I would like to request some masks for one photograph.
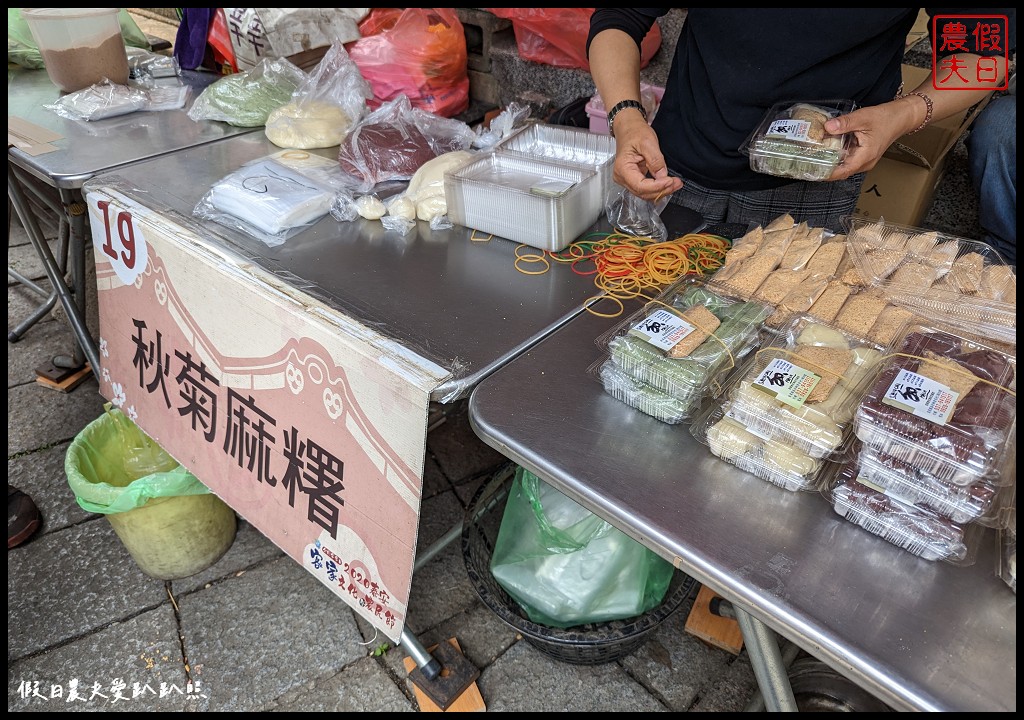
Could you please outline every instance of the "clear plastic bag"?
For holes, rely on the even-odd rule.
[[[519,468],[508,498],[491,561],[491,570],[496,580],[520,605],[532,621],[550,626],[564,628],[591,622],[603,622],[637,616],[653,608],[663,600],[674,571],[671,564],[523,468]]]
[[[605,208],[607,219],[617,231],[630,235],[650,238],[656,241],[663,241],[667,239],[667,229],[660,217],[660,212],[668,204],[668,197],[663,198],[659,205],[636,196],[625,188],[613,183],[606,200]]]
[[[303,84],[307,74],[283,57],[262,61],[249,71],[229,75],[219,79],[204,89],[188,112],[188,116],[194,121],[207,120],[223,121],[238,127],[254,127],[263,126],[272,112],[290,101],[294,92]]]
[[[366,100],[372,96],[372,91],[340,42],[335,41],[317,66],[294,92],[290,101],[272,111],[267,119],[265,130],[267,137],[278,146],[288,148],[311,149],[338,146],[349,131],[366,113]]]
[[[114,83],[108,80],[63,96],[53,103],[43,106],[66,119],[86,121],[90,122],[124,115],[144,109],[149,101],[147,93],[142,89]]]
[[[368,191],[379,183],[391,180],[409,180],[424,163],[442,154],[471,147],[476,134],[465,122],[444,118],[412,106],[407,96],[400,96],[369,114],[350,131],[341,144],[338,160],[343,170],[362,182],[363,191]]]
[[[530,116],[531,107],[512,102],[493,119],[485,129],[481,123],[475,130],[477,136],[473,143],[474,148],[481,149],[491,149],[503,140],[509,137],[525,125]]]
[[[262,158],[244,166],[215,183],[199,202],[193,212],[194,216],[211,220],[242,231],[273,247],[282,244],[290,237],[313,224],[330,211],[335,193],[318,185],[305,176],[269,158]]]

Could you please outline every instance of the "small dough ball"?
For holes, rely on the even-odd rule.
[[[405,194],[394,197],[387,205],[388,215],[394,216],[409,221],[414,221],[416,218],[416,209],[412,201]]]
[[[445,215],[447,211],[446,199],[444,195],[439,196],[433,196],[419,201],[416,205],[416,216],[421,220],[430,221],[435,217],[441,215]]]
[[[387,213],[387,208],[380,199],[373,195],[363,195],[355,200],[357,211],[362,218],[370,220],[378,220]]]
[[[297,102],[293,101],[285,104],[271,112],[266,122],[265,131],[267,138],[276,145],[286,148],[309,149],[324,148],[338,146],[349,130],[351,122],[347,114],[338,106],[320,101]]]

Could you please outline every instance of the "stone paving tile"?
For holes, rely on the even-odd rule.
[[[167,601],[164,583],[143,574],[107,521],[96,519],[56,532],[44,535],[8,552],[8,627],[17,631],[8,633],[8,656],[9,662],[99,629],[110,623],[126,619]]]
[[[685,625],[696,589],[690,600],[652,632],[647,641],[633,653],[621,660],[622,664],[632,676],[653,692],[673,711],[686,711],[705,688],[709,678],[715,678],[724,673],[734,656],[723,650],[712,647],[686,632]]]
[[[428,499],[453,488],[442,471],[437,461],[428,454],[425,459],[424,470],[423,491],[422,495],[423,499]]]
[[[645,688],[630,677],[619,664],[614,662],[595,666],[576,665],[555,660],[545,655],[523,640],[518,642],[481,673],[478,684],[489,712],[556,712],[563,711],[586,712],[646,712],[666,710]]]
[[[517,634],[491,611],[481,604],[477,604],[416,637],[425,648],[430,648],[442,641],[453,637],[457,640],[465,658],[477,668],[482,670],[492,663],[516,642]],[[405,678],[407,674],[403,662],[408,653],[400,645],[385,653],[384,660],[393,676]],[[368,642],[373,636],[373,629],[367,624],[360,623]],[[375,647],[378,643],[375,639],[368,647]],[[412,692],[411,682],[407,688]]]
[[[449,415],[447,421],[428,435],[427,444],[428,450],[437,460],[442,470],[450,481],[455,485],[472,479],[505,463],[506,459],[499,453],[483,443],[475,434],[469,424],[465,401],[461,401],[464,405]]]
[[[45,387],[35,382],[8,389],[8,456],[47,447],[73,439],[88,423],[100,416],[103,411],[104,400],[98,391],[98,384],[95,377],[91,377],[70,393],[65,394]]]
[[[417,710],[413,702],[406,697],[374,657],[366,657],[346,667],[334,676],[303,684],[266,705],[262,710],[268,712],[413,712]]]
[[[29,494],[39,508],[43,518],[43,523],[40,533],[53,532],[98,516],[82,509],[75,500],[75,495],[68,482],[64,467],[65,457],[69,443],[62,443],[51,448],[22,455],[8,461],[8,475],[9,483]]]
[[[36,382],[37,375],[36,368],[47,366],[54,356],[66,354],[73,350],[73,334],[67,326],[52,319],[43,319],[27,330],[20,340],[13,344],[9,343],[8,366],[8,388]],[[19,315],[16,320],[20,322],[26,315]],[[9,326],[12,330],[17,323],[12,321]]]
[[[17,285],[8,288],[8,324],[10,330],[19,324],[42,304],[44,298],[22,285]],[[39,321],[41,323],[51,319],[56,316],[52,312]]]
[[[186,655],[195,675],[201,678],[208,699],[202,711],[256,711],[303,683],[337,674],[339,670],[367,655],[352,612],[342,601],[291,558],[283,557],[195,593],[186,595],[178,602]]]
[[[51,712],[76,711],[180,712],[186,709],[187,679],[181,654],[177,624],[172,605],[168,602],[131,619],[116,623],[53,650],[12,664],[8,669],[9,694],[8,711],[28,711]],[[22,682],[28,683],[29,691],[37,689],[47,700],[32,696],[24,697]],[[75,679],[83,700],[70,700],[70,687]],[[112,687],[122,682],[127,686],[119,691],[124,699],[119,699]],[[162,685],[165,695],[160,698]]]
[[[9,267],[30,280],[37,281],[46,277],[46,272],[42,262],[32,245],[28,243],[27,235],[24,235],[25,244],[9,247],[8,257]],[[58,244],[55,238],[47,241],[51,251],[56,256],[58,249]],[[8,274],[8,287],[19,282]],[[48,288],[48,283],[38,283]]]
[[[456,539],[430,561],[414,572],[407,623],[412,632],[422,632],[467,609],[477,598],[465,572],[460,543]],[[464,510],[452,490],[423,502],[421,512],[420,535],[418,547],[421,552],[461,521]]]
[[[709,677],[710,682],[702,692],[695,705],[688,709],[692,712],[740,712],[747,706],[757,688],[757,683],[745,651],[744,651],[725,668]]]

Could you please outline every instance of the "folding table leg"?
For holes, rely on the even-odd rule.
[[[100,366],[98,353],[76,299],[66,284],[51,250],[46,242],[10,163],[8,163],[8,180],[9,200],[25,229],[30,241],[43,263],[47,276],[59,299],[66,313],[82,352],[94,369],[98,371]],[[84,308],[85,301],[84,254],[84,237],[78,237],[78,250],[79,257],[75,257],[76,249],[75,224],[72,218],[71,237],[71,251],[74,264],[81,266],[80,281],[77,276],[74,283],[82,286],[78,299]],[[84,229],[84,217],[79,219],[80,227]],[[56,357],[53,364],[58,364]],[[75,354],[79,354],[77,348]]]

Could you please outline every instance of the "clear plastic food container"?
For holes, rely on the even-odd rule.
[[[854,412],[883,355],[883,347],[843,332],[806,315],[798,315],[786,326],[781,334],[757,351],[740,376],[725,392],[724,410],[727,416],[736,420],[758,435],[786,444],[814,458],[822,459],[843,453],[849,445]]]
[[[938,479],[967,486],[985,478],[996,484],[1007,484],[1008,478],[1001,477],[1008,445],[1015,440],[1015,357],[938,328],[917,324],[910,327],[885,360],[855,414],[854,425],[857,437],[866,445]]]
[[[576,128],[546,124],[531,124],[499,143],[497,149],[502,152],[518,153],[533,158],[553,160],[577,165],[596,171],[601,177],[602,196],[606,195],[612,184],[612,169],[616,148],[614,139],[606,135],[599,135]]]
[[[830,100],[814,102],[783,102],[774,104],[760,124],[738,150],[748,156],[751,169],[756,172],[807,181],[821,181],[827,179],[844,158],[850,141],[849,134],[837,136],[828,134],[823,127],[827,120],[854,111],[855,103],[849,100]]]
[[[851,217],[842,220],[847,230],[850,255],[860,275],[869,283],[880,288],[891,302],[903,306],[932,321],[955,324],[976,335],[1007,343],[1016,343],[1016,267],[1007,264],[998,251],[986,243],[919,228]]]
[[[864,447],[859,456],[859,473],[856,479],[861,483],[895,498],[905,504],[917,505],[959,523],[977,522],[990,526],[998,524],[1000,516],[1000,488],[987,480],[980,480],[970,485],[960,485],[944,481],[898,461],[873,448]]]
[[[760,436],[736,420],[725,415],[721,405],[713,403],[693,421],[690,431],[697,440],[707,446],[714,455],[759,478],[789,491],[805,491],[818,490],[822,471],[826,464],[819,459],[813,458],[790,445]]]
[[[39,48],[48,76],[53,83],[64,92],[75,92],[108,79],[112,83],[124,85],[128,81],[129,73],[126,49],[119,22],[119,8],[22,8],[22,14]]]
[[[548,251],[562,250],[579,237],[597,221],[603,210],[602,181],[598,171],[579,165],[497,151],[484,154],[445,174],[444,185],[448,216],[453,223]]]
[[[691,409],[690,404],[665,394],[625,373],[610,360],[603,360],[591,368],[591,372],[601,381],[607,393],[618,400],[667,424],[678,424],[687,419]]]
[[[996,573],[1015,593],[1016,589],[1015,567],[1016,559],[1016,526],[1015,519],[1016,515],[1015,506],[1016,485],[1010,486],[1010,492],[1006,504],[1006,513],[1004,525],[997,534]]]
[[[760,303],[740,301],[711,290],[698,278],[684,278],[671,286],[656,299],[597,339],[598,345],[607,351],[612,361],[621,371],[682,403],[689,417],[697,412],[704,399],[721,391],[725,378],[757,344],[761,325],[772,309]]]
[[[856,466],[848,465],[841,468],[834,478],[830,479],[825,493],[839,515],[891,543],[926,560],[933,561],[941,560],[957,565],[971,565],[975,560],[978,544],[986,528],[975,523],[964,524],[955,522],[921,507],[907,504],[856,481]]]

